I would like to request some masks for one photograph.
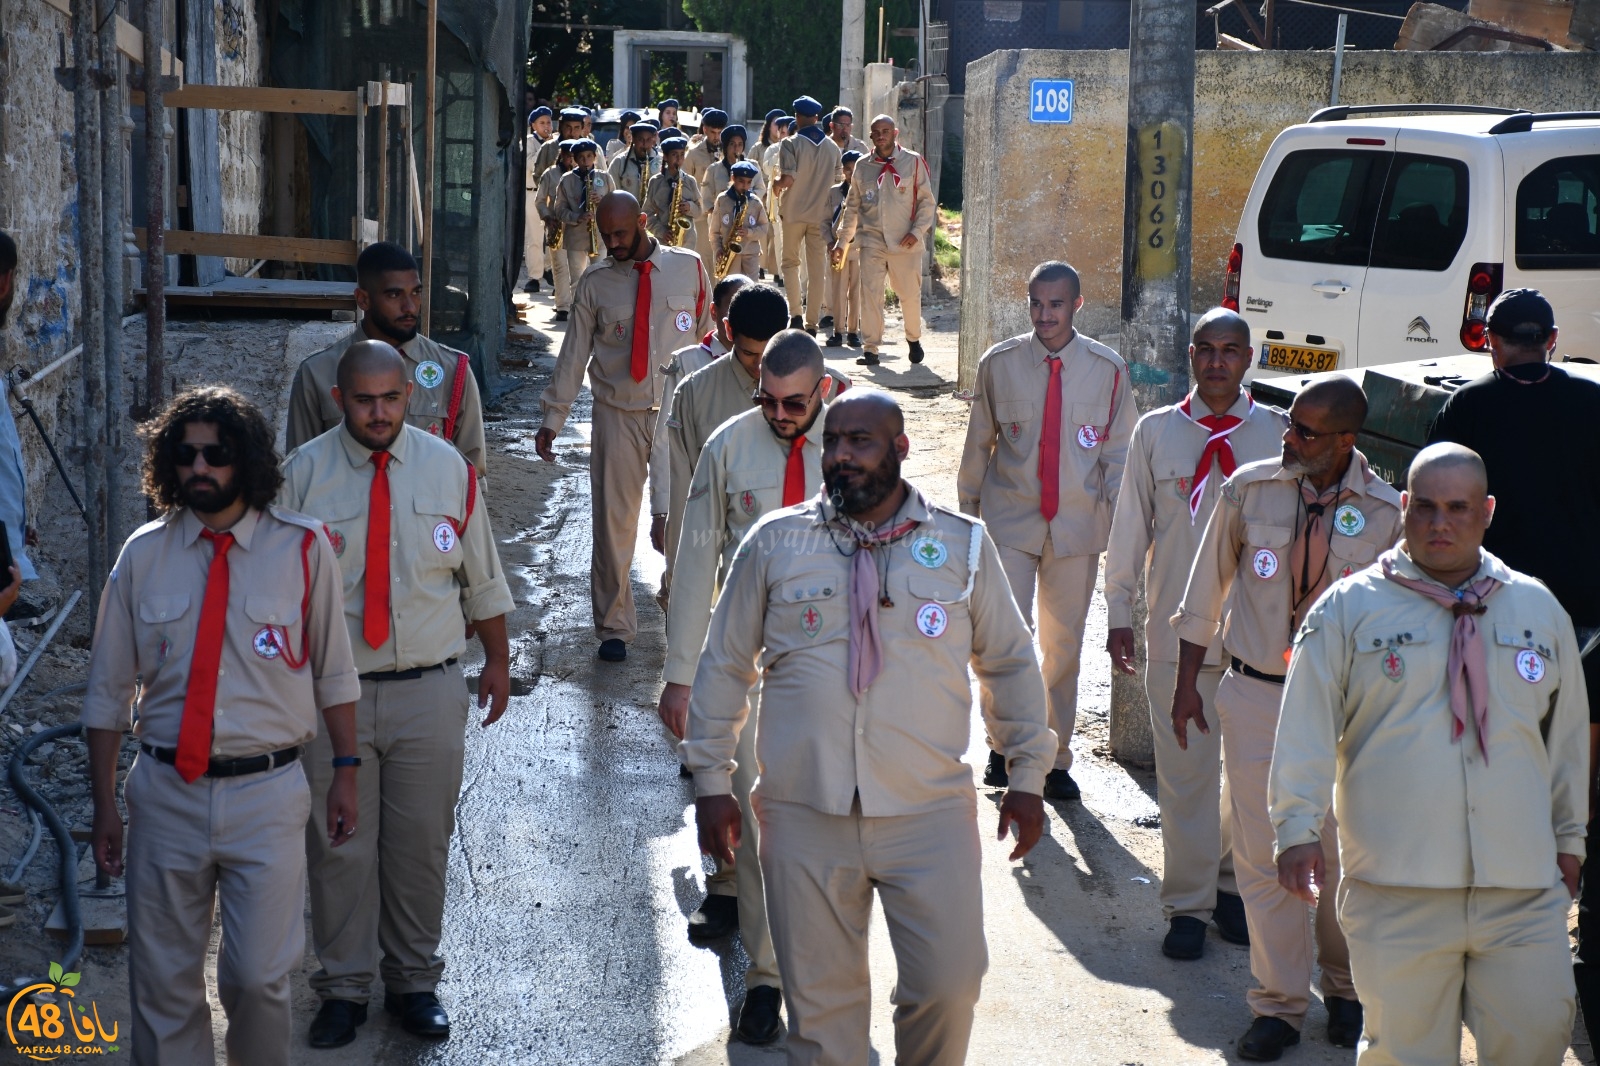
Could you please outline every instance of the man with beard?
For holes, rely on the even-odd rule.
[[[481,397],[468,355],[440,344],[418,332],[423,287],[417,262],[409,252],[389,242],[377,242],[363,250],[357,260],[356,302],[363,315],[361,322],[335,344],[305,359],[299,366],[291,389],[285,441],[290,452],[340,424],[343,415],[334,396],[338,363],[349,347],[362,340],[381,341],[399,350],[415,388],[409,390],[405,419],[410,425],[453,443],[482,478],[486,452]]]
[[[31,534],[27,522],[27,484],[19,434],[9,404],[2,401],[6,390],[0,387],[0,521],[4,521],[13,561],[13,574],[5,577],[9,586],[0,592],[0,615],[8,612],[20,593],[22,580],[35,580],[38,575],[26,551]],[[0,345],[16,294],[16,276],[19,258],[16,245],[9,235],[0,230]],[[9,358],[3,370],[9,371]]]
[[[140,750],[124,782],[128,816],[126,874],[133,1061],[139,1064],[215,1062],[205,971],[216,904],[223,925],[216,983],[227,1024],[226,1057],[232,1063],[284,1066],[290,1061],[291,976],[304,955],[305,834],[331,849],[348,845],[361,825],[376,825],[378,811],[358,809],[353,711],[359,688],[343,614],[338,561],[321,522],[271,504],[282,481],[270,427],[256,406],[227,387],[185,389],[146,427],[143,490],[164,514],[129,537],[102,592],[81,719],[87,733],[94,804],[92,852],[101,871],[122,874],[124,830],[116,803],[118,758],[132,709]],[[314,752],[324,781],[315,804],[299,759],[318,731],[317,711],[325,724]]]
[[[1367,414],[1367,399],[1358,385],[1343,376],[1314,383],[1299,393],[1291,407],[1279,457],[1242,465],[1225,483],[1204,534],[1172,625],[1179,639],[1179,659],[1170,715],[1179,749],[1187,750],[1189,727],[1208,735],[1211,729],[1198,686],[1208,649],[1219,633],[1232,666],[1219,681],[1213,705],[1222,730],[1222,753],[1231,796],[1235,876],[1245,906],[1253,974],[1260,986],[1246,993],[1255,1021],[1238,1042],[1239,1056],[1250,1061],[1276,1061],[1285,1047],[1298,1043],[1309,1004],[1314,951],[1305,904],[1279,885],[1266,789],[1292,636],[1329,584],[1369,565],[1399,538],[1399,495],[1371,470],[1354,442]],[[1320,962],[1329,1041],[1337,1047],[1354,1047],[1361,1033],[1361,1009],[1350,974],[1349,954],[1328,894],[1316,909],[1316,960]],[[1339,873],[1336,826],[1331,812],[1319,835],[1328,874],[1323,892],[1336,892]]]
[[[460,455],[404,420],[411,386],[401,354],[385,343],[365,340],[351,346],[339,362],[336,399],[346,414],[343,423],[300,448],[286,461],[281,502],[325,522],[344,576],[344,612],[361,684],[355,719],[356,785],[362,817],[373,829],[348,847],[333,851],[318,833],[307,832],[313,941],[322,968],[309,979],[322,1002],[309,1032],[312,1047],[338,1047],[353,1041],[381,971],[385,1006],[407,1032],[432,1040],[449,1036],[449,1020],[435,993],[445,962],[439,955],[447,862],[463,771],[464,739],[470,699],[459,661],[474,631],[486,653],[476,706],[492,705],[480,725],[488,727],[504,713],[509,693],[509,654],[505,615],[514,608],[475,475]],[[328,739],[323,735],[312,743],[309,773],[314,796],[331,787]]]
[[[821,445],[815,424],[823,409],[824,363],[820,347],[802,330],[779,332],[766,346],[755,396],[759,407],[732,418],[713,433],[700,454],[689,489],[683,536],[676,554],[677,591],[668,614],[668,649],[658,713],[674,737],[683,738],[695,671],[718,589],[745,534],[763,515],[814,498],[821,483]],[[759,832],[748,802],[757,771],[754,748],[759,689],[751,689],[751,725],[741,732],[732,784],[743,815],[734,871],[737,895],[716,897],[736,904],[737,922],[750,963],[745,975],[746,995],[734,1033],[747,1044],[766,1044],[778,1038],[781,983],[768,929],[757,849]],[[691,920],[690,936],[696,940],[697,925]]]
[[[547,463],[556,461],[553,446],[587,373],[593,395],[591,470],[593,516],[592,609],[601,660],[622,662],[638,630],[630,572],[659,407],[663,404],[664,367],[674,349],[713,326],[710,281],[697,253],[664,245],[648,234],[637,199],[619,191],[599,201],[598,227],[610,257],[580,277],[573,300],[573,317],[559,353],[551,382],[541,396],[542,424],[535,436],[536,451]]]
[[[743,816],[733,786],[752,685],[762,681],[763,716],[754,742],[760,776],[753,793],[770,926],[788,1005],[790,1062],[862,1063],[869,1060],[870,997],[866,940],[875,887],[891,930],[900,977],[894,993],[897,1062],[936,1066],[964,1063],[987,954],[983,931],[975,794],[971,769],[962,761],[970,733],[970,666],[990,698],[982,701],[989,728],[1009,756],[1012,787],[1000,805],[999,836],[1017,825],[1016,860],[1036,845],[1045,823],[1041,790],[1056,751],[1031,640],[982,522],[933,505],[899,473],[909,447],[899,406],[884,393],[853,391],[830,406],[822,429],[824,494],[759,521],[734,556],[694,678],[683,753],[695,776],[701,849],[731,864],[742,841]]]

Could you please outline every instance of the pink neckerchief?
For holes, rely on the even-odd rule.
[[[1208,415],[1196,420],[1192,412],[1192,394],[1179,405],[1179,412],[1209,433],[1193,478],[1188,500],[1192,526],[1196,521],[1201,499],[1209,479],[1213,456],[1217,459],[1224,477],[1232,476],[1237,466],[1229,438],[1234,431],[1247,420],[1255,405],[1253,398],[1247,393],[1247,413],[1243,419],[1228,415]],[[1225,421],[1233,418],[1232,425]]]
[[[849,608],[850,630],[849,659],[849,682],[852,694],[858,700],[870,686],[882,670],[883,652],[878,617],[879,605],[893,606],[883,595],[874,550],[885,549],[903,537],[920,523],[912,517],[886,530],[869,533],[863,531],[851,521],[844,524],[858,545],[852,557]]]

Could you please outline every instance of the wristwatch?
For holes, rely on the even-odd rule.
[[[335,756],[332,760],[333,768],[354,767],[359,767],[362,763],[361,757],[356,756]]]

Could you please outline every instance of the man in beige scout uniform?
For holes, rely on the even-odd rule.
[[[593,522],[592,608],[601,659],[621,662],[638,630],[630,571],[657,418],[663,401],[663,369],[675,349],[712,328],[711,285],[699,257],[691,250],[664,246],[648,234],[636,199],[620,192],[601,201],[599,225],[610,258],[580,278],[574,298],[574,318],[562,344],[550,384],[541,396],[542,424],[536,435],[536,451],[546,461],[555,462],[554,443],[587,372],[594,396],[591,459]]]
[[[117,759],[132,707],[141,751],[126,776],[132,1061],[143,1066],[216,1061],[204,973],[215,904],[220,904],[222,936],[217,968],[218,995],[228,1020],[225,1043],[229,1063],[286,1066],[291,1057],[291,976],[304,955],[305,833],[335,848],[350,842],[359,824],[376,827],[376,812],[358,812],[355,769],[332,767],[356,754],[353,714],[359,687],[342,613],[337,559],[319,522],[270,505],[282,479],[269,426],[258,409],[230,389],[211,387],[185,390],[147,428],[143,490],[165,514],[129,537],[102,593],[83,708],[94,801],[93,850],[98,867],[112,876],[123,871],[123,828],[116,802]],[[326,796],[313,803],[299,757],[318,732],[318,709],[326,725],[318,751]]]
[[[1576,1008],[1566,917],[1577,893],[1588,809],[1587,699],[1578,646],[1569,617],[1549,589],[1480,548],[1495,507],[1481,458],[1458,444],[1425,448],[1413,461],[1403,502],[1405,539],[1375,565],[1335,584],[1308,614],[1295,639],[1269,783],[1281,886],[1309,902],[1326,891],[1321,831],[1329,809],[1337,810],[1343,874],[1336,905],[1366,1012],[1357,1062],[1364,1066],[1458,1063],[1462,1021],[1474,1031],[1479,1061],[1487,1066],[1557,1066],[1565,1059]],[[1422,802],[1426,817],[1406,817]]]
[[[839,148],[823,134],[819,122],[822,106],[807,95],[794,101],[796,127],[794,133],[781,142],[779,156],[780,177],[773,188],[781,195],[779,214],[782,222],[782,270],[790,315],[790,328],[805,328],[815,336],[828,281],[826,249],[821,231],[828,214],[828,197],[839,163]],[[802,253],[805,261],[805,274],[801,272]]]
[[[871,150],[869,145],[853,134],[854,115],[851,109],[841,104],[836,106],[831,115],[831,127],[829,135],[842,154],[853,151],[860,156],[866,156]],[[835,174],[834,183],[845,180],[842,169]]]
[[[573,168],[572,155],[572,141],[562,141],[558,149],[557,162],[540,175],[536,206],[543,223],[546,241],[554,231],[562,230],[563,224],[558,214],[556,195],[559,184],[564,175]],[[558,320],[569,313],[574,279],[571,274],[568,258],[563,247],[549,250],[549,270],[552,278],[554,303]]]
[[[661,171],[661,154],[657,147],[657,141],[662,127],[651,121],[646,120],[634,124],[631,128],[631,143],[629,151],[623,153],[610,162],[608,169],[617,189],[628,192],[643,202],[648,181]]]
[[[475,630],[486,652],[477,705],[492,703],[484,727],[501,717],[509,695],[509,652],[505,616],[513,606],[477,480],[459,454],[401,421],[410,386],[395,350],[379,341],[354,344],[340,361],[338,399],[346,413],[344,423],[294,452],[287,461],[280,501],[325,523],[343,574],[345,617],[362,685],[355,719],[361,820],[372,829],[335,852],[314,825],[307,830],[313,938],[321,968],[309,981],[323,1002],[310,1028],[313,1047],[338,1047],[354,1039],[381,969],[385,1007],[408,1033],[435,1040],[449,1036],[449,1019],[434,993],[444,968],[440,945],[449,847],[460,789],[470,696],[458,660],[466,651],[466,631]],[[328,738],[313,741],[309,771],[314,797],[324,794],[332,778]]]
[[[552,113],[548,107],[538,107],[530,113],[525,145],[524,258],[528,277],[524,292],[535,293],[540,291],[540,279],[545,269],[544,226],[538,209],[540,172],[536,167],[539,150],[550,135],[549,127]]]
[[[803,331],[784,331],[768,345],[760,366],[759,406],[722,424],[702,450],[689,494],[684,539],[679,543],[676,563],[679,580],[668,621],[668,651],[658,712],[673,735],[683,738],[694,675],[718,590],[742,538],[762,515],[815,497],[821,483],[819,418],[823,410],[822,384],[825,374],[821,348]],[[750,964],[736,1035],[747,1044],[768,1044],[779,1036],[780,978],[768,928],[757,848],[759,835],[749,801],[756,774],[754,725],[741,731],[732,786],[742,810],[742,830],[734,869],[738,924]],[[759,690],[751,690],[752,723],[758,712]]]
[[[1064,262],[1048,262],[1036,267],[1029,279],[1029,310],[1035,331],[997,344],[980,359],[957,486],[961,511],[984,518],[1023,617],[1032,624],[1036,584],[1038,589],[1038,632],[1051,724],[1059,742],[1043,795],[1054,800],[1077,800],[1080,790],[1070,773],[1082,636],[1101,552],[1106,546],[1112,511],[1137,414],[1126,365],[1112,349],[1075,331],[1072,322],[1082,302],[1077,272]],[[1007,784],[1005,761],[993,735],[984,784],[1001,788]]]
[[[574,287],[587,269],[606,255],[606,246],[600,234],[596,213],[599,202],[616,189],[616,182],[604,169],[595,165],[598,147],[592,139],[575,140],[572,146],[574,168],[563,175],[558,183],[555,200],[556,213],[564,227],[562,245]],[[568,311],[557,310],[556,321],[567,321]]]
[[[1278,455],[1285,421],[1280,410],[1255,403],[1239,386],[1252,358],[1249,324],[1235,312],[1217,307],[1200,318],[1189,350],[1195,386],[1185,401],[1145,413],[1135,427],[1115,508],[1106,558],[1105,594],[1108,612],[1108,648],[1114,669],[1136,674],[1133,610],[1142,573],[1149,612],[1146,627],[1146,689],[1151,709],[1164,856],[1160,898],[1169,927],[1162,951],[1171,958],[1196,959],[1204,952],[1206,923],[1214,919],[1224,940],[1248,944],[1244,909],[1234,878],[1228,794],[1221,786],[1221,733],[1190,734],[1188,751],[1179,749],[1168,718],[1177,672],[1178,640],[1169,620],[1177,609],[1199,544],[1225,479],[1241,465]],[[1196,682],[1209,713],[1222,675],[1220,640],[1212,642]]]
[[[290,452],[339,424],[343,415],[333,397],[339,359],[351,345],[363,339],[381,341],[398,349],[405,361],[408,379],[414,383],[405,416],[407,423],[454,444],[482,477],[485,473],[485,435],[480,393],[467,354],[445,347],[418,332],[422,285],[417,263],[410,253],[392,243],[380,242],[367,246],[358,258],[355,297],[363,316],[360,324],[333,345],[303,360],[298,368],[291,391],[285,441]]]
[[[842,347],[847,341],[852,347],[860,345],[861,318],[860,251],[857,241],[840,244],[838,225],[846,201],[849,197],[854,170],[863,153],[850,149],[841,156],[842,179],[830,192],[830,211],[824,234],[830,249],[829,307],[832,313],[823,324],[832,330],[826,342],[828,347]],[[844,250],[843,256],[832,256],[831,252],[839,247]]]
[[[1279,887],[1268,811],[1267,784],[1291,635],[1328,584],[1371,563],[1397,540],[1400,531],[1399,494],[1372,472],[1354,442],[1366,416],[1366,397],[1351,379],[1340,377],[1312,384],[1299,393],[1290,410],[1280,458],[1245,464],[1226,482],[1203,538],[1172,626],[1181,641],[1171,718],[1180,749],[1187,749],[1191,724],[1203,734],[1211,732],[1198,682],[1208,651],[1220,632],[1231,666],[1218,684],[1215,701],[1232,804],[1235,871],[1248,922],[1252,973],[1261,986],[1246,993],[1255,1021],[1237,1045],[1242,1059],[1272,1062],[1299,1039],[1309,1003],[1314,951],[1305,905]],[[1360,1033],[1361,1008],[1350,975],[1347,949],[1332,907],[1317,907],[1315,927],[1330,1043],[1353,1048]],[[1330,891],[1338,879],[1337,828],[1331,814],[1320,838],[1327,853]]]
[[[728,115],[720,109],[710,108],[701,113],[700,135],[686,152],[683,168],[693,179],[701,194],[701,214],[708,214],[713,208],[716,197],[721,190],[709,187],[706,180],[711,166],[721,158],[721,135],[728,122]],[[695,248],[710,269],[713,253],[708,226],[698,226]]]
[[[922,362],[920,301],[925,250],[937,218],[928,167],[921,155],[901,147],[897,141],[898,131],[889,115],[878,115],[869,127],[875,150],[858,163],[838,226],[834,258],[841,257],[854,237],[860,248],[863,356],[857,361],[865,365],[877,365],[883,348],[885,286],[891,284],[900,303],[909,359],[914,364]]]
[[[742,814],[733,787],[752,686],[761,679],[763,710],[755,741],[759,778],[753,794],[770,924],[789,1011],[788,1061],[793,1064],[866,1063],[871,1016],[866,936],[875,888],[891,928],[898,967],[895,1001],[896,1062],[928,1066],[964,1064],[986,957],[973,773],[962,760],[970,736],[970,665],[988,696],[983,702],[990,729],[1007,751],[1015,785],[1000,804],[999,836],[1016,823],[1015,861],[1035,846],[1045,824],[1040,790],[1054,751],[1031,642],[981,522],[935,506],[899,475],[908,444],[899,407],[883,392],[852,392],[829,407],[823,430],[824,493],[799,507],[778,511],[756,524],[733,559],[694,679],[683,755],[695,775],[701,848],[730,863],[742,839]]]

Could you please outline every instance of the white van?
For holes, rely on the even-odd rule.
[[[1250,322],[1257,359],[1251,374],[1320,372],[1487,350],[1484,320],[1489,303],[1505,288],[1538,287],[1554,306],[1561,355],[1600,359],[1600,112],[1542,114],[1462,105],[1375,105],[1327,107],[1275,138],[1252,185],[1230,257],[1223,305],[1239,310]]]

